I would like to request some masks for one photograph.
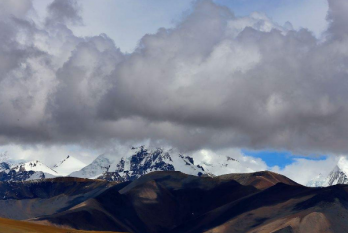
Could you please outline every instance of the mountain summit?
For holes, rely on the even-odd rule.
[[[66,158],[55,165],[54,164],[53,169],[61,176],[66,176],[70,174],[75,171],[77,171],[81,169],[86,166],[86,164],[75,158],[69,155]]]
[[[340,158],[337,163],[337,164],[333,169],[327,176],[322,176],[324,175],[320,174],[314,179],[310,181],[307,185],[307,186],[312,187],[324,187],[339,184],[348,184],[348,159],[345,157],[340,157]]]

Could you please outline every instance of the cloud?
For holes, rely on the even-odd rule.
[[[301,158],[295,158],[293,163],[284,167],[284,169],[280,169],[276,166],[270,169],[270,170],[284,175],[303,185],[307,185],[309,181],[314,180],[320,173],[324,179],[328,175],[337,164],[339,157],[330,156],[323,160],[312,160]]]
[[[0,13],[1,13],[0,17],[3,21],[7,17],[15,17],[20,18],[27,14],[30,10],[32,10],[33,5],[31,0],[14,1],[8,0],[2,0],[0,3]]]
[[[82,23],[82,19],[79,13],[79,9],[78,4],[76,0],[54,0],[48,7],[48,12],[47,23],[60,23],[65,24],[69,23],[78,24]]]
[[[192,156],[196,164],[201,164],[207,172],[209,172],[215,175],[221,175],[233,173],[248,173],[258,171],[263,171],[268,169],[266,163],[260,159],[244,155],[239,149],[233,149],[229,149],[217,150],[215,151],[203,149],[197,151],[189,156]],[[214,163],[214,167],[209,166]]]
[[[100,151],[88,150],[81,148],[77,146],[50,146],[50,147],[38,145],[39,146],[23,146],[11,145],[1,146],[0,153],[0,162],[5,161],[12,161],[16,163],[24,161],[33,161],[38,160],[48,166],[52,167],[56,164],[64,159],[69,155],[87,164],[92,161],[96,154],[101,153]]]
[[[154,144],[167,144],[185,150],[196,150],[202,148],[217,149],[233,147],[285,149],[298,152],[343,153],[348,152],[347,105],[347,62],[348,55],[345,18],[344,13],[348,8],[344,0],[329,0],[329,14],[330,26],[326,33],[328,39],[322,43],[310,31],[303,29],[296,31],[288,24],[283,28],[259,12],[246,17],[236,17],[228,8],[219,6],[208,0],[196,2],[192,11],[176,27],[168,29],[160,28],[157,33],[145,35],[140,41],[137,50],[130,54],[123,54],[106,34],[83,38],[75,36],[68,25],[82,22],[77,2],[58,0],[49,5],[46,24],[38,25],[29,19],[10,16],[1,17],[0,56],[0,143],[4,145],[12,143],[21,144],[67,145],[74,144],[96,148],[104,147],[116,141],[129,144],[148,139]],[[23,7],[13,7],[14,11],[26,14],[32,3],[23,1]]]

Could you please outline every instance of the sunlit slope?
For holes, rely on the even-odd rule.
[[[0,218],[0,232],[13,233],[107,233],[106,231],[84,231],[67,229],[63,229],[50,226],[41,225],[22,221],[11,220],[9,219]],[[112,232],[108,231],[108,233],[112,233]]]

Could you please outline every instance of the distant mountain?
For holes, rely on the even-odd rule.
[[[58,175],[57,172],[45,165],[38,161],[30,161],[30,162],[15,164],[17,163],[12,163],[16,165],[13,165],[8,162],[4,162],[0,163],[0,181],[21,181],[41,179],[54,177]]]
[[[32,161],[24,163],[11,167],[11,170],[13,170],[17,172],[22,171],[31,171],[42,172],[45,174],[46,178],[49,178],[57,176],[58,174],[56,171],[50,168],[44,164],[37,160],[36,161]]]
[[[323,187],[330,186],[338,184],[348,184],[348,161],[346,157],[341,157],[338,161],[338,163],[328,175],[329,176],[324,176],[320,174],[316,177],[310,181],[308,182],[307,186],[312,187]]]
[[[7,159],[2,158],[2,162],[0,162],[0,181],[23,181],[50,178],[61,176],[66,176],[73,172],[85,167],[84,163],[71,156],[67,156],[65,159],[55,165],[51,168],[37,160],[35,161],[24,162],[20,161],[15,161]]]
[[[54,165],[52,168],[55,172],[61,176],[66,176],[74,172],[79,170],[86,166],[86,164],[75,158],[69,155],[65,158],[65,159]]]
[[[198,176],[205,175],[211,176],[229,173],[235,171],[245,170],[252,172],[253,170],[245,168],[241,169],[242,165],[236,160],[228,156],[218,159],[211,163],[206,163],[196,164],[192,157],[183,155],[172,150],[166,150],[159,148],[151,150],[143,146],[139,147],[134,147],[122,157],[116,160],[117,156],[108,154],[104,154],[99,156],[90,164],[79,171],[71,173],[69,176],[85,178],[94,178],[103,179],[111,181],[127,181],[136,179],[153,171],[180,171],[186,174]]]

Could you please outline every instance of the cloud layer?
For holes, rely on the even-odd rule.
[[[34,23],[29,14],[33,10],[31,2],[23,0],[16,4],[11,1],[2,1],[0,23],[0,144],[75,144],[101,147],[117,141],[124,143],[149,140],[153,143],[164,143],[185,150],[232,147],[287,149],[293,151],[327,153],[348,153],[348,101],[348,33],[347,20],[348,4],[343,0],[329,0],[328,18],[330,25],[325,35],[325,40],[317,40],[309,30],[294,31],[289,23],[281,27],[262,14],[256,12],[248,17],[238,18],[227,8],[219,6],[208,0],[196,1],[192,11],[173,29],[160,28],[156,34],[143,36],[135,52],[124,55],[107,35],[83,38],[74,35],[68,26],[82,23],[79,6],[75,1],[55,0],[48,8],[47,18],[40,24]]]

